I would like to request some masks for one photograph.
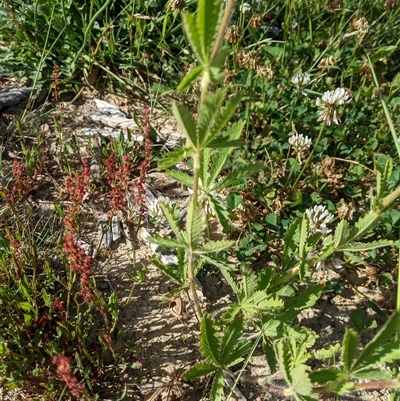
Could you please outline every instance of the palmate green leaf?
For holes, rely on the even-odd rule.
[[[210,194],[208,196],[208,200],[219,221],[221,224],[225,232],[229,232],[233,229],[230,223],[231,222],[229,212],[224,204],[216,197]]]
[[[354,240],[358,238],[361,238],[378,224],[380,216],[378,213],[374,212],[369,212],[367,215],[359,219],[351,229],[349,233],[349,235],[348,242]]]
[[[239,317],[234,320],[229,326],[224,329],[223,334],[221,341],[221,351],[220,353],[222,366],[228,367],[233,365],[229,365],[240,358],[248,352],[250,344],[248,341],[240,341],[243,331],[244,325],[243,318]]]
[[[324,242],[322,248],[318,254],[313,260],[314,263],[325,260],[326,259],[333,254],[335,250],[333,242],[333,238],[332,235],[328,235],[328,236],[324,238]]]
[[[279,370],[279,366],[276,349],[275,345],[272,341],[271,342],[267,336],[263,336],[263,350],[267,360],[268,365],[271,369],[271,373],[275,373]]]
[[[279,320],[274,320],[269,316],[263,317],[261,329],[264,337],[264,338],[269,337],[270,338],[277,337],[278,335],[278,330],[281,325],[281,321]]]
[[[209,173],[210,175],[209,182],[211,183],[217,180],[218,177],[222,171],[230,154],[234,151],[234,147],[226,146],[233,141],[238,140],[240,136],[245,122],[241,120],[241,122],[233,124],[227,131],[224,135],[216,139],[224,142],[224,147],[217,150],[217,152],[213,152],[213,158],[211,166]]]
[[[241,121],[233,124],[227,129],[226,133],[216,140],[220,140],[226,144],[223,148],[218,149],[218,152],[213,152],[213,161],[210,170],[210,180],[211,182],[215,181],[220,174],[224,167],[226,163],[228,156],[233,152],[234,148],[226,145],[239,139],[241,135],[245,121]]]
[[[276,297],[273,297],[265,299],[265,292],[261,291],[256,291],[253,295],[253,299],[259,310],[263,311],[272,310],[276,311],[285,307],[283,300]]]
[[[275,276],[276,278],[276,273],[274,268],[270,267],[265,267],[258,275],[258,286],[259,290],[266,291],[266,293],[271,284],[272,286]]]
[[[299,395],[303,397],[307,397],[306,400],[318,400],[312,394],[312,384],[310,379],[309,374],[310,367],[304,364],[300,364],[293,368],[291,373],[292,377],[291,387],[293,390],[294,394]]]
[[[183,376],[182,376],[184,380],[194,380],[202,376],[206,375],[215,371],[219,368],[214,365],[210,363],[204,362],[196,365],[183,374]]]
[[[234,246],[235,245],[235,241],[225,240],[220,240],[216,241],[209,241],[199,248],[198,248],[193,252],[196,254],[203,254],[216,253],[226,249],[228,249]]]
[[[293,254],[296,249],[300,239],[300,220],[294,220],[289,226],[286,231],[284,239],[283,259],[282,263],[284,270],[286,267]]]
[[[309,236],[309,228],[310,224],[308,219],[305,215],[302,220],[300,229],[299,252],[300,259],[299,270],[299,275],[301,280],[304,280],[307,270],[308,267],[307,258],[308,253],[307,240]]]
[[[349,375],[345,372],[342,371],[338,369],[321,369],[321,370],[310,372],[309,377],[312,383],[320,384],[324,384],[328,382],[333,382],[346,381],[349,379]]]
[[[216,92],[208,95],[205,100],[202,104],[199,110],[198,115],[198,132],[199,142],[198,146],[203,147],[206,141],[209,136],[209,131],[211,127],[226,96],[226,90],[220,88],[216,90]]]
[[[194,257],[193,260],[193,264],[194,276],[198,276],[196,275],[203,269],[205,261],[202,258],[198,257]],[[198,256],[197,254],[196,256]]]
[[[391,175],[393,171],[393,160],[390,158],[389,158],[386,163],[384,173],[382,178],[384,182],[385,186],[385,190],[386,190],[389,184],[389,180]]]
[[[189,72],[182,80],[178,86],[177,89],[177,93],[179,94],[181,93],[190,87],[199,79],[203,72],[205,68],[203,65],[199,65],[201,66],[196,67]]]
[[[369,357],[369,363],[367,368],[368,370],[372,366],[376,367],[383,364],[398,361],[400,358],[400,341],[394,341],[384,345],[378,349],[371,355]],[[367,369],[364,368],[362,368],[352,372],[352,375],[356,377],[360,377],[359,375]]]
[[[240,267],[240,272],[242,277],[242,281],[241,286],[243,289],[246,297],[250,296],[257,290],[258,286],[258,281],[257,276],[250,266],[246,265],[247,264],[242,264]]]
[[[339,353],[341,346],[341,344],[337,343],[332,345],[331,345],[327,348],[317,349],[319,350],[314,351],[314,358],[320,360],[324,360],[332,358],[338,353]]]
[[[186,280],[186,278],[185,277],[181,277],[179,269],[176,265],[166,265],[161,262],[158,258],[152,257],[154,258],[150,258],[150,261],[160,270],[166,275],[171,278],[172,281],[178,284],[185,284]]]
[[[234,148],[223,148],[216,151],[218,152],[213,152],[212,163],[209,163],[209,182],[212,183],[217,180],[218,177],[222,171],[225,166],[228,156],[232,153],[233,149]],[[211,153],[210,149],[209,149],[204,150],[210,153]]]
[[[226,44],[227,45],[222,45],[219,49],[217,54],[211,62],[210,66],[210,70],[217,69],[224,71],[225,62],[227,57],[232,54],[232,48],[230,45]],[[213,84],[219,82],[212,81]],[[213,78],[211,75],[211,80],[213,80]],[[225,74],[223,74],[224,78]]]
[[[178,248],[177,251],[178,266],[180,277],[181,277],[185,280],[185,284],[188,277],[187,268],[188,270],[188,256],[187,249]]]
[[[343,218],[337,226],[335,230],[334,239],[334,244],[335,248],[339,248],[340,246],[341,245],[347,241],[348,234],[349,230],[349,223],[345,220]]]
[[[353,372],[362,369],[375,365],[376,361],[382,347],[386,346],[387,342],[392,338],[394,334],[400,332],[400,314],[398,311],[394,311],[385,324],[375,336],[363,349],[358,359],[356,360],[351,369]]]
[[[230,322],[236,318],[242,310],[242,308],[237,304],[231,304],[226,312],[223,313],[218,323],[221,324],[226,324],[229,322]]]
[[[254,301],[253,296],[245,296],[244,292],[242,292],[241,296],[237,298],[239,298],[239,305],[241,309],[248,319],[251,318],[258,316],[260,312],[260,308],[258,306]]]
[[[197,21],[195,16],[189,13],[182,13],[182,18],[183,26],[189,41],[194,52],[197,58],[201,64],[206,65],[207,63],[208,55],[205,55],[204,51],[204,47],[201,40],[201,36],[199,34],[199,30],[197,25]]]
[[[236,148],[242,147],[244,143],[240,140],[228,140],[223,136],[221,135],[211,141],[207,146],[207,148],[213,149],[217,149],[232,148],[233,151]]]
[[[224,367],[229,368],[241,363],[245,358],[250,351],[251,349],[251,342],[246,340],[243,340],[238,342],[235,347],[231,354],[226,355],[226,357],[224,360]]]
[[[366,251],[375,249],[383,247],[394,246],[395,242],[391,240],[387,240],[381,239],[383,240],[379,240],[366,243],[356,242],[352,242],[350,247],[343,247],[342,246],[341,251],[346,252],[355,252]]]
[[[222,370],[218,370],[215,375],[212,385],[210,393],[210,397],[211,401],[222,401],[224,383],[224,379]]]
[[[197,21],[198,32],[200,44],[202,45],[203,53],[208,61],[210,58],[214,43],[219,27],[221,20],[222,11],[223,3],[218,0],[198,0]]]
[[[215,191],[222,188],[229,189],[230,187],[234,187],[240,184],[242,179],[248,178],[252,175],[264,169],[265,165],[261,163],[255,163],[253,164],[239,167],[235,170],[228,174],[220,181],[211,187],[211,191]]]
[[[169,153],[162,159],[158,161],[158,165],[157,169],[162,170],[170,168],[175,165],[179,163],[184,159],[188,157],[190,157],[193,152],[193,148],[178,148]]]
[[[200,350],[202,354],[216,366],[220,367],[220,343],[214,323],[213,319],[209,315],[204,315],[201,322],[200,333]]]
[[[205,145],[207,146],[224,128],[235,112],[241,98],[241,94],[239,92],[230,99],[222,109],[218,115],[213,126],[210,131],[210,136],[208,137]],[[245,121],[241,121],[235,124],[239,126],[233,129],[236,131],[241,130],[230,139],[231,140],[240,138],[241,134]],[[231,126],[227,131],[227,135],[230,136],[229,132],[231,131]]]
[[[148,237],[147,240],[150,242],[165,246],[171,248],[186,248],[186,245],[173,239],[167,238],[162,237],[157,235],[153,235],[152,237]]]
[[[309,265],[306,261],[302,260],[298,265],[299,276],[301,281],[304,281],[306,274],[308,270]]]
[[[306,309],[314,306],[316,302],[320,299],[324,286],[312,286],[314,287],[309,287],[298,296],[289,300],[285,307],[286,312],[282,318],[282,320],[291,322],[300,312]]]
[[[289,347],[282,340],[277,343],[276,342],[275,348],[276,352],[275,352],[281,372],[285,380],[289,385],[292,381],[292,376],[291,372],[292,368],[292,362],[290,354]]]
[[[235,265],[224,260],[222,260],[214,256],[204,255],[199,256],[206,262],[212,264],[222,270],[220,271],[226,272],[233,271],[237,270]]]
[[[225,75],[224,71],[222,68],[212,65],[208,67],[207,72],[209,75],[210,83],[214,85],[221,83]]]
[[[376,364],[381,364],[395,362],[396,360],[400,360],[400,340],[397,340],[385,345],[381,347],[379,354],[377,357]]]
[[[189,244],[192,251],[195,250],[200,241],[203,237],[204,230],[201,215],[201,211],[199,205],[194,203],[193,198],[190,198],[187,206],[186,227],[186,232],[188,239]]]
[[[219,50],[217,55],[212,61],[208,68],[208,71],[211,85],[215,85],[220,84],[225,76],[224,66],[226,58],[232,53],[231,47],[223,46]]]
[[[376,165],[377,177],[377,186],[376,193],[377,193],[376,197],[379,201],[384,195],[384,194],[387,189],[389,181],[389,179],[393,169],[393,163],[391,158],[389,158],[386,162],[384,168],[380,167],[381,166]]]
[[[392,375],[387,371],[385,370],[381,370],[383,369],[378,367],[376,368],[369,368],[358,371],[352,373],[352,377],[355,378],[363,380],[388,380],[392,379]],[[400,384],[399,382],[399,386],[400,388]]]
[[[188,110],[184,107],[176,103],[173,103],[172,110],[175,117],[179,125],[186,137],[190,141],[190,145],[194,148],[197,148],[197,131],[196,124],[192,116]]]
[[[186,187],[193,188],[193,177],[192,177],[185,173],[181,171],[177,170],[168,170],[164,173],[168,176],[174,179],[180,183],[186,186]]]
[[[272,301],[271,305],[277,305],[275,306],[279,307],[283,306],[283,302],[281,299],[272,297],[273,296],[269,295],[264,291],[259,290],[255,290],[250,294],[248,296],[249,300],[250,298],[254,304],[255,305],[259,308],[261,303],[265,301]]]
[[[219,266],[221,270],[221,272],[226,280],[233,290],[237,296],[239,296],[238,295],[242,289],[240,285],[236,280],[231,273],[231,272],[224,268],[221,269],[221,266],[217,264],[218,268]],[[204,258],[204,255],[201,256]]]
[[[174,233],[178,240],[178,241],[182,242],[186,248],[188,244],[186,244],[182,231],[179,227],[179,223],[175,216],[175,212],[171,209],[169,205],[164,202],[160,202],[159,204],[167,221]]]
[[[359,336],[355,330],[351,329],[346,329],[343,341],[342,356],[341,355],[342,361],[347,372],[351,372],[351,366],[355,356],[359,342]]]

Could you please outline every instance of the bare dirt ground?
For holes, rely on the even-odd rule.
[[[164,297],[175,285],[149,262],[149,256],[155,253],[144,240],[136,250],[135,262],[125,241],[121,239],[110,247],[101,259],[95,273],[100,291],[107,295],[116,290],[122,311],[118,325],[126,331],[116,344],[117,351],[129,355],[128,361],[137,363],[135,369],[127,368],[119,375],[112,371],[105,372],[98,390],[99,399],[106,401],[126,387],[125,400],[207,400],[210,383],[210,377],[196,383],[186,384],[180,378],[180,374],[202,359],[198,349],[199,325],[190,299],[184,294],[170,301],[164,301]],[[378,302],[382,295],[373,280],[365,286],[367,279],[365,270],[353,272],[352,282],[359,295],[348,289],[337,295],[329,295],[320,300],[315,307],[302,313],[298,320],[299,324],[315,330],[319,335],[318,343],[320,347],[342,342],[345,327],[351,326],[350,317],[353,310],[364,309],[369,318],[380,319],[360,295],[367,292],[369,297]],[[91,126],[83,117],[83,109],[95,110],[94,100],[89,97],[73,104],[61,103],[40,125],[49,140],[60,134],[65,142],[76,135],[84,153],[88,140],[81,128]],[[202,290],[204,310],[217,318],[236,298],[220,274],[214,273],[199,278]],[[253,382],[240,381],[238,387],[245,400],[283,400],[286,399]],[[252,377],[267,377],[270,373],[264,353],[259,345],[246,370],[246,374]],[[387,391],[374,391],[345,397],[324,396],[324,400],[388,400]],[[84,239],[95,249],[98,245],[96,217],[102,210],[91,210],[90,223]],[[155,129],[176,134],[177,128],[172,120],[161,113],[154,121]],[[169,186],[164,195],[181,204],[186,196],[180,196],[185,189],[178,186]],[[104,100],[112,102],[128,115],[132,110],[128,101],[105,96]],[[147,271],[145,280],[140,283],[132,279],[144,266]],[[334,273],[328,273],[334,277],[340,282],[345,279]],[[99,129],[98,125],[90,128]],[[365,338],[371,337],[371,332]]]

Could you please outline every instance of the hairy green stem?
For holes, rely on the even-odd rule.
[[[188,276],[193,299],[195,303],[197,312],[200,319],[203,315],[200,305],[195,285],[194,264],[194,255],[191,249],[188,258]],[[193,160],[194,164],[193,195],[193,206],[194,208],[198,207],[199,183],[200,170],[201,156],[201,150],[196,149],[194,153]],[[189,243],[192,243],[191,238],[189,238]]]
[[[227,0],[226,5],[226,6],[219,30],[214,44],[213,50],[211,54],[210,63],[212,63],[218,55],[220,49],[222,45],[225,34],[226,29],[228,25],[235,6],[236,0]]]
[[[235,4],[236,0],[228,0],[222,19],[221,23],[209,61],[209,68],[218,55],[224,38],[225,32],[230,20]],[[193,157],[193,207],[195,208],[199,207],[198,203],[199,195],[199,183],[202,151],[203,151],[198,131],[197,130],[196,140]],[[188,257],[188,275],[190,287],[199,318],[203,316],[196,290],[194,268],[194,260],[195,256],[192,249],[190,249]],[[201,95],[199,105],[199,110],[204,103],[205,103],[208,92],[211,79],[209,71],[206,68],[201,80]],[[193,244],[190,237],[188,243]]]
[[[352,391],[361,391],[379,389],[389,389],[398,388],[399,384],[398,380],[385,380],[387,381],[381,380],[383,381],[373,381],[362,383],[354,383]],[[312,389],[314,394],[320,394],[327,393],[332,391],[331,385],[327,385]]]
[[[383,212],[386,208],[390,206],[390,204],[396,200],[400,195],[400,186],[390,194],[385,197],[381,203],[378,209],[374,210],[378,214]]]

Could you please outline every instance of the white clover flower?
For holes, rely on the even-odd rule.
[[[333,121],[335,124],[339,124],[340,120],[337,109],[339,106],[350,103],[352,99],[351,93],[348,89],[344,88],[338,88],[332,91],[326,91],[321,98],[317,98],[316,103],[317,106],[323,109],[318,111],[319,117],[318,121],[325,121],[329,127]]]
[[[247,13],[251,11],[251,7],[249,3],[243,3],[240,7],[240,12],[243,13]]]
[[[300,88],[306,85],[310,82],[311,78],[309,73],[296,73],[291,79],[292,84],[293,84],[299,88]]]
[[[327,223],[328,224],[333,220],[334,216],[327,210],[325,206],[321,205],[318,205],[308,209],[305,212],[309,220],[310,226],[310,232],[313,234],[320,232],[324,234],[328,234],[331,230],[327,228]]]
[[[307,136],[302,135],[304,134],[299,134],[297,133],[293,135],[288,139],[289,144],[293,147],[293,149],[299,153],[300,153],[307,149],[311,146],[311,139]]]

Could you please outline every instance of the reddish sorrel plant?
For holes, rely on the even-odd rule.
[[[77,222],[80,206],[87,191],[88,180],[85,173],[75,180],[67,180],[71,200],[73,204],[68,211],[65,222],[71,223],[65,235],[64,251],[71,268],[66,276],[60,273],[59,266],[48,261],[47,256],[55,257],[54,248],[55,237],[49,227],[59,229],[59,222],[54,214],[39,227],[38,222],[45,220],[39,206],[28,197],[34,175],[29,173],[30,169],[17,159],[14,163],[12,186],[6,191],[0,189],[0,196],[4,201],[1,208],[0,235],[0,274],[2,306],[2,318],[0,324],[1,349],[0,360],[0,368],[1,386],[9,389],[24,388],[28,396],[32,394],[41,395],[45,390],[47,399],[56,398],[62,391],[53,384],[48,388],[43,384],[48,382],[52,354],[70,352],[80,356],[79,369],[85,369],[85,378],[90,375],[90,364],[97,367],[100,362],[87,347],[87,338],[91,331],[93,319],[93,305],[106,305],[98,309],[107,318],[107,302],[100,300],[96,293],[95,303],[91,301],[93,291],[88,292],[91,262],[91,257],[83,253],[74,239],[78,226]],[[59,366],[58,371],[70,389],[72,394],[80,395],[84,389],[65,368],[66,364],[58,357]],[[80,303],[72,291],[77,275],[80,275],[81,292],[84,302]],[[111,338],[107,332],[105,339]]]
[[[83,201],[89,193],[90,173],[90,166],[87,160],[82,161],[83,168],[81,173],[75,176],[68,176],[65,180],[65,184],[68,191],[69,197],[72,203],[68,208],[63,221],[66,231],[63,237],[63,245],[62,250],[68,263],[70,272],[79,275],[81,288],[80,293],[85,303],[94,305],[102,315],[108,331],[109,331],[109,323],[106,311],[101,300],[97,300],[97,293],[95,290],[95,281],[91,279],[92,275],[91,270],[93,262],[92,256],[85,253],[78,241],[77,236],[79,232],[79,215]],[[123,179],[123,172],[119,179]],[[107,342],[111,349],[111,343]],[[108,334],[105,338],[109,338]]]
[[[72,396],[78,397],[82,396],[85,391],[85,385],[79,382],[78,380],[70,370],[71,358],[65,356],[61,354],[59,354],[53,358],[52,363],[56,368],[57,373],[61,379],[66,385],[70,391]]]
[[[63,222],[67,232],[76,232],[79,222],[78,217],[81,206],[85,196],[88,192],[89,188],[90,174],[90,166],[87,160],[82,160],[83,167],[82,172],[74,177],[70,176],[66,177],[65,182],[65,186],[68,192],[69,198],[72,203],[68,208],[65,216]]]
[[[84,159],[82,172],[74,177],[68,176],[65,180],[65,185],[69,194],[69,198],[72,203],[68,208],[65,216],[63,220],[66,232],[63,238],[63,251],[69,264],[70,271],[80,275],[80,281],[81,289],[80,294],[86,303],[91,303],[93,299],[89,285],[89,280],[91,273],[92,257],[86,254],[75,238],[79,224],[79,214],[81,206],[85,196],[88,192],[89,188],[90,174],[90,167],[88,162]]]
[[[85,303],[89,304],[89,303],[93,302],[93,296],[89,286],[89,281],[91,274],[91,268],[93,259],[90,255],[86,255],[83,249],[79,245],[75,239],[72,233],[68,232],[63,237],[64,244],[62,249],[68,261],[70,270],[74,273],[78,273],[80,276],[80,281],[81,289],[80,293]]]
[[[130,186],[130,178],[133,166],[133,161],[131,156],[127,155],[122,156],[121,160],[118,160],[115,154],[111,153],[105,160],[104,168],[106,173],[107,182],[111,189],[108,195],[110,205],[113,213],[121,212],[122,214],[126,213],[128,206],[128,196],[127,191]]]
[[[140,124],[140,128],[139,135],[143,137],[143,141],[131,141],[130,136],[126,137],[121,135],[116,139],[112,140],[108,148],[108,155],[104,162],[104,171],[107,183],[110,189],[108,196],[110,207],[109,215],[110,221],[113,215],[118,215],[122,217],[125,227],[125,231],[128,235],[128,239],[133,246],[133,252],[135,247],[137,234],[144,216],[145,208],[145,196],[146,192],[145,187],[146,177],[150,167],[153,151],[152,149],[153,143],[149,137],[151,132],[150,119],[150,109],[145,105],[142,110],[142,120]]]

